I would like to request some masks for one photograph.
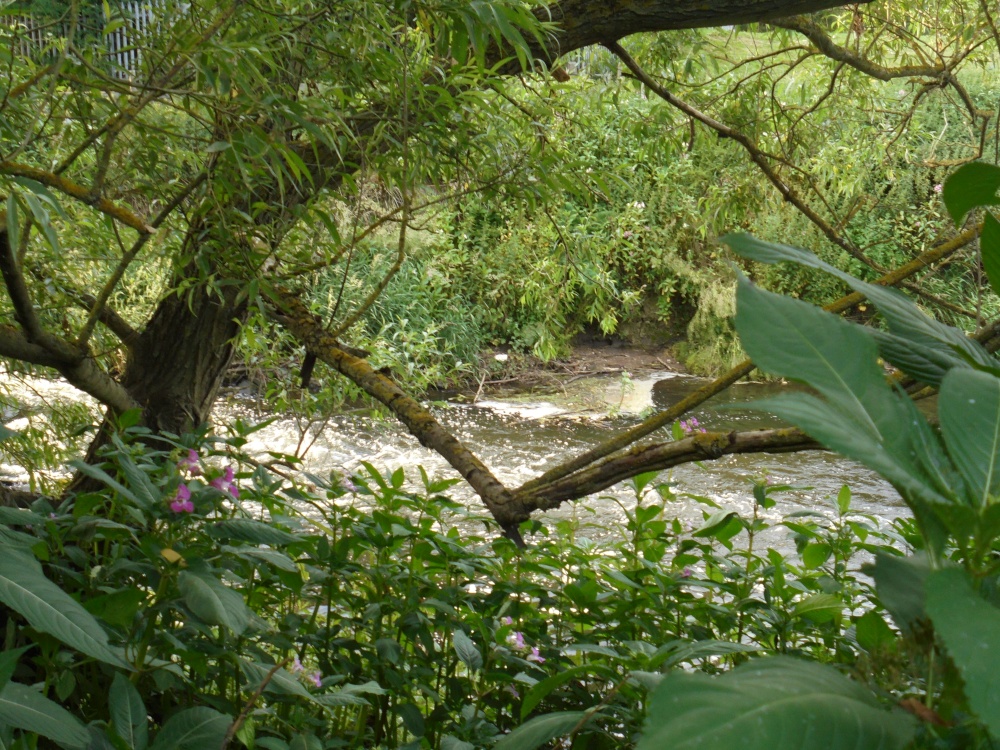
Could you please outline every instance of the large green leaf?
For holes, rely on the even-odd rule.
[[[230,717],[206,707],[196,707],[183,710],[168,719],[151,745],[150,750],[206,750],[220,747],[232,721]]]
[[[62,747],[72,750],[88,747],[90,737],[84,725],[75,717],[56,703],[50,700],[37,691],[19,683],[9,682],[0,693],[0,722],[22,730],[40,735],[53,741]]]
[[[650,697],[645,732],[636,750],[732,750],[842,750],[887,750],[904,747],[913,734],[913,721],[905,714],[884,710],[868,690],[846,678],[833,668],[782,656],[754,660],[716,678],[696,673],[669,673]]]
[[[1000,671],[1000,610],[989,603],[974,591],[965,573],[958,569],[951,568],[932,572],[926,582],[927,610],[936,630],[962,676],[970,705],[996,738],[1000,739],[1000,682],[996,679]]]
[[[914,463],[909,431],[900,427],[913,419],[913,411],[904,403],[905,399],[889,387],[877,362],[875,345],[861,328],[808,304],[758,289],[741,277],[739,283],[736,325],[744,347],[760,368],[767,372],[807,383],[824,397],[823,401],[807,394],[791,394],[764,402],[767,408],[801,427],[815,438],[855,459],[863,461],[895,483],[913,484],[909,491],[919,491],[928,501],[945,502],[945,498],[927,484]],[[760,401],[751,408],[765,408]]]
[[[31,555],[18,549],[5,547],[0,554],[0,601],[23,616],[34,629],[51,634],[67,645],[91,657],[119,667],[131,668],[108,644],[107,635],[97,620],[75,600],[46,578],[38,561]]]
[[[209,571],[186,570],[179,573],[178,586],[185,603],[196,616],[208,624],[225,626],[238,635],[244,632],[252,618],[252,614],[239,593],[227,587]]]
[[[1000,222],[988,211],[984,217],[983,227],[980,236],[980,255],[984,269],[994,292],[1000,296]]]
[[[494,750],[534,750],[554,739],[570,732],[582,723],[588,717],[586,712],[576,711],[574,712],[560,712],[547,714],[536,717],[515,729],[509,734],[505,736],[494,746]]]
[[[973,162],[963,166],[954,172],[944,184],[942,198],[954,222],[958,225],[973,208],[990,205],[1000,205],[997,192],[1000,187],[1000,168],[981,162]]]
[[[953,370],[942,380],[938,409],[941,429],[949,454],[965,481],[975,505],[985,506],[990,498],[1000,493],[1000,408],[1000,378],[972,370]]]
[[[145,750],[148,743],[148,722],[146,709],[138,690],[122,673],[115,673],[109,696],[110,717],[116,734],[127,743],[132,750]]]
[[[31,648],[31,645],[17,649],[3,651],[0,655],[0,691],[10,681],[20,657]]]
[[[957,330],[929,317],[904,295],[893,289],[860,281],[849,274],[822,261],[813,254],[803,249],[758,240],[746,234],[731,234],[722,239],[739,255],[764,263],[791,261],[807,267],[823,270],[839,278],[875,303],[886,320],[894,337],[910,343],[909,351],[897,344],[882,351],[883,357],[906,372],[936,387],[940,382],[923,380],[939,370],[972,365],[985,368],[997,368],[1000,363],[980,345]],[[912,372],[915,360],[927,360]],[[906,356],[897,361],[895,357],[904,352]],[[871,329],[858,329],[870,333]]]
[[[876,551],[874,565],[864,565],[864,571],[874,579],[879,598],[902,633],[909,634],[917,630],[927,619],[925,608],[925,584],[931,569],[930,564],[926,557],[917,555],[904,557]]]
[[[482,668],[483,664],[483,658],[478,648],[468,635],[462,629],[456,629],[453,634],[453,642],[455,650],[460,659],[470,671],[474,672]]]

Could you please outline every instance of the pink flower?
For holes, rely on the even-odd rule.
[[[214,478],[208,483],[213,487],[223,492],[227,492],[235,498],[239,498],[239,490],[234,481],[234,471],[231,466],[227,466],[223,476]]]
[[[176,513],[192,513],[195,509],[191,497],[191,493],[187,485],[181,484],[178,489],[176,494],[170,503],[171,510]]]
[[[505,616],[501,618],[501,620],[502,624],[508,626],[512,625],[513,621],[512,617],[508,616]]]
[[[179,461],[177,465],[180,471],[185,471],[191,476],[200,476],[202,473],[198,454],[194,449],[190,449],[187,456]]]
[[[292,664],[290,668],[293,673],[300,673],[304,671],[304,668],[298,656],[295,656]]]
[[[538,647],[531,647],[531,653],[527,657],[527,661],[534,662],[540,664],[544,663],[546,659],[540,655]]]
[[[315,687],[322,687],[322,674],[318,671],[309,674],[309,679]]]
[[[690,578],[693,574],[693,570],[689,567],[685,567],[681,573],[681,578]]]
[[[943,190],[943,185],[939,183],[934,185],[933,189],[935,193],[941,193]]]
[[[522,650],[526,648],[526,646],[522,632],[514,631],[507,636],[507,642],[516,648]]]

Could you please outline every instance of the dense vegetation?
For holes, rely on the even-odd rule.
[[[982,208],[1000,204],[994,81],[1000,37],[987,6],[955,2],[931,12],[897,3],[779,19],[747,2],[713,6],[710,29],[692,30],[685,3],[664,3],[637,21],[627,0],[536,2],[165,3],[144,28],[105,5],[103,30],[83,28],[79,3],[10,4],[0,34],[1,311],[0,350],[11,375],[57,373],[105,410],[59,409],[16,434],[2,428],[3,455],[31,473],[74,457],[72,483],[47,478],[17,507],[0,507],[0,748],[428,748],[443,750],[636,747],[989,748],[1000,736],[997,500],[1000,417],[994,332],[1000,286],[1000,225]],[[689,401],[516,489],[506,487],[408,393],[484,374],[483,354],[498,346],[551,359],[584,328],[676,345],[692,368],[739,378],[744,348],[763,371],[813,388],[760,405],[802,428],[712,435],[679,420]],[[445,496],[453,481],[422,477],[423,492],[405,489],[416,468],[368,467],[360,475],[319,477],[268,467],[240,450],[252,428],[234,423],[223,440],[206,421],[234,354],[258,377],[270,408],[327,414],[346,398],[374,398],[448,461],[481,497],[490,515],[479,518]],[[750,514],[709,506],[699,527],[686,528],[670,514],[675,490],[661,468],[738,452],[815,449],[814,440],[878,470],[914,514],[889,528],[853,511],[846,486],[824,512],[785,517],[789,546],[770,550],[759,537],[775,523],[784,487],[756,482]],[[626,480],[635,488],[620,538],[596,545],[582,523],[545,524],[531,515]],[[129,28],[141,57],[124,76],[108,38]],[[848,323],[816,309],[851,289]],[[908,398],[940,392],[933,424]],[[873,280],[904,285],[924,310]],[[637,440],[671,424],[668,436],[631,448]],[[820,10],[829,3],[803,1],[787,11]]]

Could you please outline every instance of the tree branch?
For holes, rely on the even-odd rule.
[[[890,68],[877,64],[856,52],[837,44],[813,19],[800,15],[794,15],[771,21],[770,25],[799,33],[808,38],[823,55],[833,60],[844,63],[869,76],[885,82],[896,78],[915,77],[920,76],[938,78],[948,73],[948,68],[944,65],[919,65]]]

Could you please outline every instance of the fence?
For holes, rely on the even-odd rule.
[[[80,14],[73,37],[73,46],[81,50],[89,48],[99,51],[112,75],[118,78],[129,78],[137,72],[141,61],[144,38],[154,26],[156,19],[152,6],[148,2],[126,1],[115,4],[115,12],[111,19],[104,18],[102,14]],[[35,59],[53,58],[65,43],[71,32],[70,24],[66,18],[48,19],[25,15],[0,15],[0,25],[7,27],[1,39],[8,34],[14,54]]]

